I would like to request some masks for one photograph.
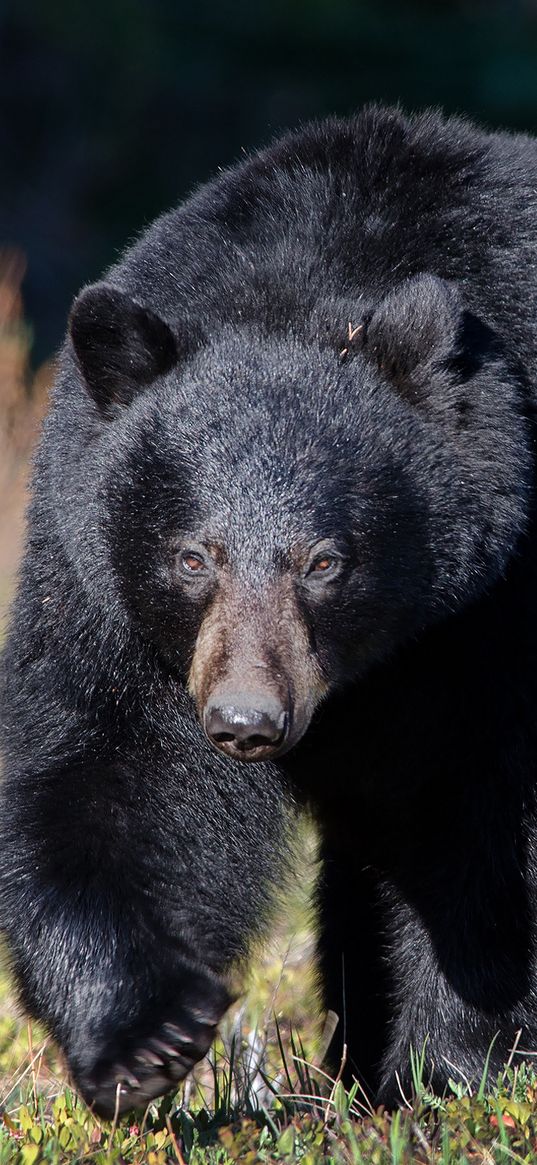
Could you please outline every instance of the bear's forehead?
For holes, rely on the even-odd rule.
[[[115,508],[120,507],[123,523],[130,528],[160,530],[164,540],[187,533],[203,543],[222,546],[233,557],[271,564],[281,553],[289,553],[292,548],[306,547],[316,540],[344,534],[356,485],[356,469],[345,455],[340,465],[333,433],[322,432],[319,440],[297,441],[290,431],[260,433],[254,429],[249,440],[239,440],[236,433],[213,429],[203,431],[199,426],[169,424],[161,410],[154,433],[141,420],[137,430],[138,441],[128,441],[128,464],[112,462],[109,467],[109,487]]]
[[[352,375],[339,363],[337,351],[301,343],[294,337],[255,338],[249,333],[225,334],[208,349],[200,351],[185,368],[179,367],[169,378],[167,384],[170,410],[188,411],[194,423],[203,427],[229,422],[244,428],[265,418],[264,440],[269,439],[271,429],[283,421],[289,426],[299,425],[304,438],[318,427],[325,428],[338,420],[350,395],[359,394],[371,379],[369,366],[360,358],[355,360]]]

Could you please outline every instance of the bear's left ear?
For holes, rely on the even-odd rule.
[[[110,416],[117,405],[128,405],[138,390],[171,369],[178,360],[177,343],[168,325],[149,309],[137,303],[117,288],[103,283],[88,287],[76,299],[69,318],[69,329],[75,352],[87,387],[103,415]]]
[[[422,274],[408,279],[385,297],[371,315],[365,327],[362,343],[364,352],[374,357],[383,373],[403,392],[419,382],[421,373],[431,362],[447,358],[454,353],[462,329],[463,309],[458,292],[452,285],[434,275]]]

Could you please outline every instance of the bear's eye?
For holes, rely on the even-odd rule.
[[[334,566],[335,560],[329,556],[325,556],[318,560],[312,565],[311,570],[315,572],[325,572],[330,570]]]
[[[205,572],[207,568],[203,559],[196,553],[189,551],[182,553],[180,561],[183,569],[187,574],[197,574]]]
[[[330,576],[336,573],[340,565],[340,557],[331,554],[323,553],[313,559],[308,568],[306,573],[306,577],[316,576],[317,577],[325,577]]]

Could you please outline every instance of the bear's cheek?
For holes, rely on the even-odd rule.
[[[144,566],[139,561],[128,564],[123,563],[119,578],[121,596],[129,621],[144,640],[152,644],[169,667],[185,680],[189,670],[197,637],[210,599],[209,594],[186,595],[177,584],[171,566],[161,567],[150,560]]]
[[[313,635],[319,664],[329,690],[362,677],[377,663],[391,654],[414,626],[415,618],[409,620],[397,588],[387,584],[384,593],[378,584],[367,586],[366,576],[362,574],[359,585],[349,586],[347,595],[343,594],[317,612],[313,627]]]

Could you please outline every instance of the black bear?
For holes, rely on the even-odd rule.
[[[27,544],[5,655],[2,717],[5,770],[0,832],[0,916],[24,1007],[44,1021],[63,1049],[80,1093],[104,1116],[141,1104],[174,1086],[204,1053],[230,1000],[228,975],[264,924],[273,887],[285,874],[296,808],[310,805],[319,824],[324,865],[319,887],[319,961],[326,1005],[340,1015],[331,1060],[347,1045],[347,1070],[388,1105],[409,1085],[410,1048],[425,1049],[432,1084],[440,1088],[456,1069],[475,1079],[491,1046],[490,1069],[497,1072],[522,1028],[521,1047],[537,1047],[536,831],[537,673],[535,482],[535,380],[537,365],[537,145],[528,138],[483,132],[462,121],[372,107],[350,120],[329,120],[285,137],[206,184],[183,206],[159,219],[106,276],[76,299],[35,469]]]

